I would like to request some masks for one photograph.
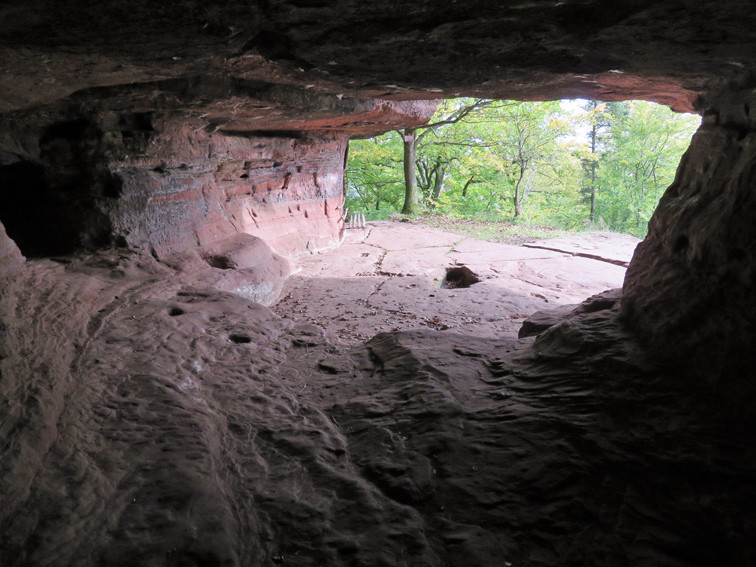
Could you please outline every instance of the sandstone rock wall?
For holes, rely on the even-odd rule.
[[[2,566],[97,565],[513,565],[533,567],[560,565],[752,566],[756,564],[753,424],[730,415],[753,401],[756,240],[754,97],[756,11],[741,0],[581,0],[516,2],[427,0],[227,1],[7,0],[0,9],[0,272],[18,269],[25,255],[51,256],[120,242],[155,254],[115,249],[27,263],[16,284],[0,286],[0,558]],[[421,124],[434,108],[422,99],[459,95],[537,99],[584,96],[606,99],[645,98],[686,110],[706,109],[706,119],[630,267],[621,303],[625,328],[618,323],[617,296],[599,298],[551,324],[540,316],[540,337],[513,342],[425,332],[386,334],[349,353],[327,343],[318,325],[289,325],[253,301],[272,301],[287,264],[246,232],[257,234],[288,254],[331,244],[338,238],[341,175],[346,137]],[[726,394],[727,405],[696,397],[715,389]]]
[[[24,259],[14,241],[9,238],[2,223],[0,223],[0,276],[18,271],[23,265]]]
[[[163,124],[152,122],[149,115],[140,117],[139,127],[123,125],[124,117],[110,123],[101,115],[90,121],[63,122],[44,128],[40,136],[31,139],[32,149],[23,159],[0,170],[5,182],[0,219],[5,221],[11,235],[28,254],[35,256],[69,253],[81,248],[118,244],[163,253],[211,244],[237,233],[249,233],[265,239],[281,254],[295,254],[335,245],[341,240],[344,160],[348,141],[345,134],[309,135],[305,132],[273,132],[265,136],[231,136],[213,133],[174,120]]]
[[[155,139],[146,153],[136,158],[128,157],[110,165],[113,173],[120,181],[120,196],[108,207],[114,234],[132,247],[153,249],[159,253],[195,246],[206,246],[236,233],[248,233],[264,239],[279,253],[290,255],[336,245],[340,241],[343,209],[343,164],[348,141],[346,136],[312,137],[303,134],[294,138],[290,133],[265,137],[235,137],[195,132],[184,126],[172,125]]]
[[[662,361],[691,376],[704,377],[710,383],[735,379],[739,386],[725,389],[742,403],[756,391],[751,379],[756,362],[754,347],[754,322],[756,318],[756,184],[756,120],[751,112],[756,106],[756,96],[751,89],[724,96],[705,113],[704,122],[683,159],[674,182],[664,195],[649,225],[649,236],[638,247],[627,274],[624,288],[623,315]]]
[[[11,0],[0,11],[0,53],[6,70],[0,77],[0,220],[26,256],[55,254],[119,242],[165,254],[189,246],[206,246],[243,231],[263,237],[279,252],[290,254],[331,245],[339,238],[341,173],[346,138],[424,122],[433,106],[418,100],[463,95],[533,99],[588,96],[609,100],[638,97],[664,102],[680,110],[705,110],[708,117],[629,271],[622,314],[667,363],[693,361],[692,368],[736,373],[750,367],[749,349],[753,341],[752,253],[753,101],[756,13],[735,0],[599,2],[392,2],[271,0],[243,5],[189,0],[170,7],[139,1],[129,9],[114,1],[68,5],[37,0]]]
[[[264,238],[278,253],[293,255],[336,245],[340,241],[343,222],[344,167],[349,136],[370,135],[404,123],[419,124],[427,120],[435,109],[435,101],[392,102],[362,97],[327,94],[319,89],[202,75],[183,80],[160,81],[131,86],[89,89],[58,103],[8,114],[7,124],[0,132],[0,218],[24,253],[33,256],[65,254],[81,249],[119,244],[163,254],[197,246],[204,247],[240,232]]]

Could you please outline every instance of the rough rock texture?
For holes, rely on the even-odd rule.
[[[0,222],[0,274],[7,275],[11,274],[21,269],[25,260],[14,241],[7,236],[4,226]]]
[[[723,90],[752,86],[755,16],[734,0],[688,3],[639,0],[628,2],[439,2],[369,3],[349,0],[311,3],[278,0],[244,3],[181,1],[167,6],[141,1],[124,4],[114,1],[68,3],[12,0],[3,4],[0,14],[0,219],[26,255],[47,255],[118,243],[164,251],[208,243],[241,232],[263,235],[278,252],[287,254],[331,246],[339,241],[341,172],[347,136],[365,136],[402,125],[420,124],[434,106],[414,100],[464,94],[539,99],[567,96],[592,96],[605,99],[648,98],[684,110],[712,108]]]
[[[281,299],[272,309],[284,318],[315,324],[327,329],[329,338],[348,344],[357,344],[380,332],[428,328],[475,337],[515,338],[525,318],[534,312],[565,304],[574,305],[589,296],[611,288],[621,287],[626,271],[615,262],[632,258],[633,245],[640,241],[630,236],[590,233],[569,238],[540,240],[535,243],[543,247],[591,250],[591,259],[553,251],[489,242],[420,225],[398,222],[369,222],[365,229],[346,229],[344,242],[339,248],[297,258],[298,269],[286,282]],[[467,288],[443,286],[449,271],[463,268],[471,271],[479,281]]]
[[[752,91],[729,96],[706,114],[703,124],[684,158],[675,181],[665,194],[650,224],[648,237],[638,248],[624,287],[623,314],[662,362],[708,383],[707,389],[727,398],[726,403],[752,414],[756,386],[751,378],[756,367],[755,333],[756,309],[756,197],[754,193],[756,174],[756,122],[751,109],[756,107],[756,97]]]
[[[60,3],[47,0],[5,1],[0,26],[3,59],[11,63],[2,80],[1,110],[46,103],[95,85],[124,84],[219,73],[226,76],[247,77],[264,69],[270,74],[282,72],[262,65],[258,55],[283,62],[304,80],[326,79],[342,88],[408,99],[477,93],[514,98],[589,96],[601,98],[648,97],[688,110],[699,95],[717,91],[729,81],[753,69],[755,15],[738,0],[683,2],[676,0],[499,2],[488,0],[461,2],[414,0],[403,2],[344,0],[329,2],[302,2],[295,0],[262,0],[255,3],[185,0],[166,6],[140,0],[125,5],[115,0]]]
[[[0,288],[4,340],[0,354],[0,434],[0,560],[4,567],[54,565],[306,565],[545,566],[752,565],[756,555],[752,534],[756,496],[752,440],[725,410],[692,399],[648,365],[637,342],[618,325],[616,297],[592,302],[532,340],[478,339],[430,330],[380,334],[358,349],[344,351],[328,343],[320,326],[283,321],[258,304],[204,286],[204,271],[176,271],[145,255],[123,252],[69,258],[66,262],[29,260],[22,282]]]
[[[240,233],[197,251],[193,250],[162,255],[153,254],[160,262],[181,273],[192,274],[202,274],[201,279],[202,284],[215,289],[230,292],[265,306],[271,305],[279,299],[285,279],[291,272],[291,266],[288,260],[272,251],[265,241],[248,234]]]
[[[754,309],[754,118],[756,11],[738,0],[540,0],[525,2],[423,0],[202,2],[8,0],[0,8],[0,224],[0,325],[0,562],[4,566],[89,565],[506,565],[751,566],[756,563],[753,428]],[[248,277],[280,282],[286,266],[251,239],[238,249],[237,234],[255,234],[283,253],[303,252],[338,242],[346,138],[424,122],[434,103],[414,102],[458,94],[538,99],[560,97],[645,98],[704,113],[704,124],[629,267],[622,299],[605,296],[567,314],[538,315],[539,335],[517,341],[454,335],[428,330],[380,335],[352,352],[338,352],[314,325],[291,326],[260,305],[221,290],[242,290]],[[275,293],[256,286],[246,296],[268,302]],[[87,257],[74,251],[122,245]]]
[[[116,243],[161,252],[206,245],[240,232],[262,236],[280,253],[294,254],[338,244],[342,225],[343,177],[348,132],[354,135],[368,129],[427,120],[434,107],[432,103],[396,103],[313,93],[307,89],[273,85],[262,82],[199,78],[193,80],[156,82],[134,87],[83,91],[68,101],[31,111],[8,113],[9,127],[0,134],[1,219],[24,252],[34,256],[69,253],[82,247],[95,247]]]

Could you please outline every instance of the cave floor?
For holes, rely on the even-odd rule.
[[[597,293],[622,286],[625,269],[639,240],[631,236],[605,232],[542,240],[520,246],[485,241],[425,226],[399,222],[369,222],[364,229],[347,229],[341,247],[298,258],[298,272],[288,279],[281,298],[273,310],[282,317],[299,322],[313,323],[325,329],[331,340],[351,345],[358,344],[380,332],[429,328],[441,331],[481,337],[515,338],[523,320],[537,311],[580,302]],[[441,286],[448,268],[467,266],[480,281],[468,287]]]
[[[497,245],[407,226],[371,225],[365,231],[350,231],[342,248],[305,258],[276,309],[283,317],[238,295],[216,289],[219,270],[198,262],[177,270],[145,254],[122,250],[28,262],[19,277],[0,287],[0,410],[0,565],[14,567],[53,565],[240,565],[490,567],[753,565],[756,488],[752,436],[709,400],[688,396],[689,387],[649,368],[641,350],[618,322],[618,293],[587,302],[566,319],[557,319],[537,338],[472,338],[476,327],[459,323],[466,316],[513,335],[519,319],[542,307],[572,302],[620,282],[623,267],[555,252]],[[375,311],[355,331],[375,335],[377,324],[417,328],[378,334],[362,345],[340,345],[330,340],[363,311]],[[468,288],[439,289],[445,266],[465,263],[482,281]],[[431,308],[448,330],[434,329]],[[341,327],[330,327],[323,315],[334,316]],[[486,297],[487,311],[475,310]],[[580,249],[592,254],[588,241]]]

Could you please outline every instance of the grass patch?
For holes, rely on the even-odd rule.
[[[442,215],[430,214],[426,214],[413,217],[398,215],[390,220],[409,222],[413,224],[426,225],[445,231],[489,241],[517,245],[541,239],[561,237],[579,233],[579,231],[571,231],[549,227],[515,224],[503,221],[488,221],[466,218],[459,218]]]

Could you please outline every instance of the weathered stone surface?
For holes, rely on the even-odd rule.
[[[330,247],[340,242],[342,224],[343,176],[348,136],[376,132],[404,122],[421,123],[429,118],[435,103],[415,102],[401,103],[315,93],[308,89],[260,82],[202,78],[81,92],[68,101],[33,111],[9,113],[9,127],[0,134],[0,179],[4,186],[0,214],[11,235],[28,255],[42,256],[117,243],[164,253],[198,245],[203,246],[241,232],[262,236],[280,253],[295,254]],[[235,110],[226,116],[230,104]]]
[[[0,177],[6,187],[28,187],[1,202],[5,226],[28,255],[46,255],[115,242],[166,250],[221,239],[238,232],[263,233],[275,249],[285,254],[327,247],[338,241],[340,171],[346,135],[364,136],[394,127],[422,123],[433,107],[413,99],[465,94],[543,99],[558,96],[637,97],[662,101],[681,109],[706,108],[730,81],[746,87],[752,65],[754,14],[744,13],[736,2],[704,2],[683,8],[675,2],[585,3],[501,4],[481,1],[468,5],[370,5],[346,1],[304,6],[283,0],[252,5],[182,2],[168,8],[140,1],[128,10],[114,2],[65,5],[39,0],[4,4],[0,40],[5,72],[0,76],[0,104],[3,126],[0,136]],[[251,152],[258,170],[244,174],[246,152]],[[24,221],[33,207],[38,223]],[[275,198],[262,196],[270,188]]]
[[[148,255],[111,252],[59,261],[30,260],[14,293],[0,287],[3,340],[0,350],[0,405],[3,409],[0,454],[0,560],[3,566],[80,565],[360,565],[493,566],[610,565],[750,565],[756,552],[752,536],[756,490],[750,429],[706,402],[698,403],[649,367],[638,342],[618,325],[616,300],[594,305],[546,330],[537,340],[486,339],[425,330],[382,334],[349,352],[329,345],[320,326],[282,321],[267,308],[201,285],[203,274],[166,267]]]
[[[272,309],[287,319],[324,326],[333,340],[349,344],[361,342],[380,332],[428,328],[475,337],[515,338],[524,319],[534,312],[568,304],[570,309],[588,296],[622,285],[625,269],[613,263],[544,250],[484,241],[411,223],[368,222],[365,230],[346,230],[345,241],[339,248],[296,259],[299,269],[285,284],[282,300]],[[470,287],[442,287],[447,270],[461,266],[469,268],[481,280]],[[573,238],[573,246],[589,247],[591,234]],[[610,253],[621,247],[612,245],[609,236],[601,240]],[[616,242],[626,242],[626,238],[616,234]],[[601,255],[598,246],[591,246],[595,255]]]
[[[612,232],[592,232],[584,238],[569,237],[545,239],[530,243],[523,243],[525,247],[549,250],[568,253],[577,256],[602,260],[627,267],[640,240],[632,235],[611,233]]]
[[[536,312],[524,321],[518,333],[519,339],[538,335],[550,328],[586,313],[611,309],[618,309],[621,297],[621,289],[617,288],[600,293],[590,297],[580,304],[564,305]]]
[[[272,305],[278,300],[286,278],[291,272],[291,266],[288,260],[273,252],[264,240],[247,234],[241,233],[204,248],[161,255],[155,254],[156,259],[193,281],[194,285],[229,292],[266,306]]]
[[[181,252],[187,261],[172,265],[130,250],[27,262],[14,282],[0,287],[0,561],[9,566],[75,565],[522,565],[754,565],[753,396],[754,332],[754,98],[756,12],[737,0],[666,0],[529,2],[365,1],[158,2],[9,0],[0,9],[0,220],[26,256],[54,256],[117,242],[164,257]],[[268,310],[216,288],[239,288],[241,271],[209,267],[199,254],[239,233],[255,233],[286,254],[335,243],[340,229],[339,194],[346,138],[423,122],[433,105],[411,101],[459,94],[537,99],[560,97],[645,98],[705,112],[705,122],[630,265],[621,306],[576,311],[520,343],[426,331],[382,335],[349,354],[329,346],[317,324],[288,327]],[[0,233],[0,267],[17,269],[21,255]]]
[[[129,246],[163,251],[178,250],[194,245],[207,246],[240,232],[264,238],[276,251],[286,255],[333,246],[340,242],[343,211],[343,165],[347,142],[346,137],[330,138],[253,137],[199,136],[183,127],[166,135],[155,143],[163,146],[135,159],[127,159],[110,165],[122,182],[119,197],[108,208],[115,238],[122,237]]]
[[[753,322],[756,318],[756,291],[754,269],[756,262],[756,197],[753,184],[756,177],[756,123],[750,109],[756,107],[753,91],[729,96],[705,115],[703,124],[682,162],[675,181],[663,197],[649,225],[649,236],[638,247],[624,286],[623,313],[626,319],[664,363],[707,382],[721,395],[734,398],[744,411],[752,412],[751,402],[756,386],[751,378],[756,362]],[[732,383],[732,388],[721,388],[722,380]]]
[[[342,89],[406,99],[479,93],[506,98],[552,98],[584,96],[611,99],[626,97],[650,98],[689,110],[699,95],[717,91],[727,82],[753,68],[755,16],[737,0],[705,1],[689,4],[675,1],[499,2],[366,2],[347,0],[313,4],[287,0],[270,0],[254,3],[184,0],[168,7],[141,1],[125,6],[115,1],[62,4],[45,0],[5,2],[0,33],[3,59],[11,64],[0,88],[0,110],[50,102],[89,87],[214,74],[236,77],[259,77],[261,70],[285,83],[313,84],[323,80]],[[284,68],[262,64],[260,56],[284,62]]]
[[[9,238],[6,233],[3,225],[0,222],[0,276],[14,273],[23,267],[24,259],[14,241]]]

